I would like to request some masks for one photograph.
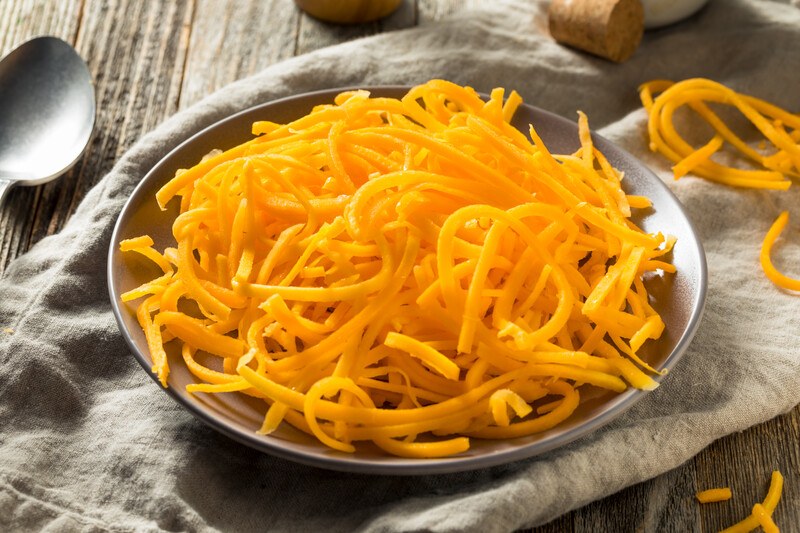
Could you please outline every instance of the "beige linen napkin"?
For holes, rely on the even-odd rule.
[[[800,357],[795,343],[800,325],[800,299],[768,283],[758,267],[759,240],[782,208],[800,216],[797,186],[784,193],[735,190],[688,177],[674,184],[667,162],[647,150],[644,114],[637,99],[636,86],[651,78],[709,77],[795,110],[800,109],[800,10],[779,3],[738,0],[714,0],[693,20],[647,34],[639,51],[626,64],[614,65],[558,46],[544,33],[545,4],[520,0],[503,2],[425,27],[359,40],[286,61],[230,86],[166,121],[132,148],[87,197],[61,233],[48,238],[13,263],[0,283],[0,325],[14,329],[0,339],[0,530],[229,531],[269,530],[306,531],[502,531],[543,523],[567,511],[678,466],[715,439],[785,412],[800,401]],[[310,90],[361,84],[410,84],[443,77],[487,92],[495,86],[518,89],[527,102],[574,119],[577,108],[587,112],[595,129],[643,159],[677,193],[697,227],[708,256],[710,283],[705,317],[691,348],[661,387],[612,424],[572,444],[539,457],[481,471],[460,474],[409,478],[343,474],[302,466],[255,452],[210,430],[163,394],[132,358],[116,327],[107,298],[104,259],[115,218],[136,183],[171,148],[203,127],[254,104]],[[800,265],[800,247],[783,247],[785,265]]]

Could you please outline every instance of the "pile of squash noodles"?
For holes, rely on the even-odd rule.
[[[160,206],[180,200],[180,213],[172,224],[176,246],[157,251],[148,235],[122,241],[120,249],[146,255],[164,274],[123,295],[124,302],[142,298],[136,314],[146,336],[154,371],[166,388],[170,369],[164,345],[174,342],[197,382],[186,387],[191,393],[241,393],[264,399],[263,435],[288,423],[337,451],[354,452],[359,441],[369,441],[392,455],[419,458],[451,456],[469,450],[470,438],[507,439],[545,431],[568,419],[579,404],[581,387],[589,385],[613,391],[656,388],[653,369],[637,355],[645,341],[660,337],[665,325],[651,304],[643,278],[675,271],[664,259],[675,239],[641,231],[631,221],[631,210],[651,207],[648,199],[626,194],[621,187],[622,176],[593,145],[586,117],[579,113],[580,148],[575,154],[552,155],[531,126],[529,137],[509,124],[522,99],[497,88],[485,102],[473,89],[437,79],[413,88],[401,99],[373,97],[366,91],[347,91],[291,123],[255,122],[253,139],[178,172],[155,196]],[[218,365],[199,363],[213,356]]]

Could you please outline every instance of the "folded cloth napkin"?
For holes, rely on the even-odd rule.
[[[800,10],[784,4],[743,0],[713,1],[691,21],[650,33],[629,63],[614,65],[559,46],[545,33],[546,4],[521,0],[500,2],[432,25],[355,41],[289,60],[232,85],[166,121],[136,144],[88,195],[61,233],[45,239],[11,265],[0,283],[0,327],[5,328],[0,345],[0,530],[149,530],[503,531],[537,524],[680,465],[717,438],[784,413],[800,401],[800,362],[795,343],[800,324],[800,300],[767,282],[758,265],[760,241],[779,211],[800,205],[797,189],[779,193],[731,189],[690,177],[674,183],[667,162],[647,149],[646,117],[637,99],[637,85],[652,78],[708,77],[796,110],[800,81]],[[707,251],[710,279],[705,317],[690,350],[661,386],[612,424],[570,445],[535,458],[477,472],[423,477],[384,477],[331,472],[295,464],[254,451],[213,432],[163,394],[130,355],[113,319],[106,291],[105,257],[116,216],[137,182],[171,148],[205,126],[251,105],[310,90],[361,84],[411,84],[437,77],[488,91],[497,86],[517,89],[526,101],[574,119],[579,108],[588,114],[593,128],[643,159],[676,192],[697,228]],[[800,247],[781,249],[786,266],[800,263]]]

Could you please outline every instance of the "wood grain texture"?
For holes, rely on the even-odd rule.
[[[302,14],[300,21],[295,49],[297,55],[310,52],[323,47],[332,45],[379,33],[381,28],[378,22],[348,25],[337,25],[318,20],[306,14]]]
[[[87,152],[77,166],[56,183],[14,190],[0,213],[0,270],[40,239],[59,230],[88,191],[141,135],[180,108],[189,106],[228,83],[254,73],[278,61],[325,46],[366,36],[432,22],[448,15],[493,0],[406,0],[392,16],[374,23],[343,27],[322,23],[300,12],[290,0],[17,0],[0,0],[0,54],[35,35],[54,34],[73,44],[87,61],[95,83],[98,113],[95,133]],[[539,533],[627,531],[718,531],[747,515],[755,502],[764,498],[772,469],[779,469],[786,477],[784,495],[774,517],[784,532],[800,530],[800,407],[787,414],[738,434],[719,440],[684,465],[655,479],[629,488],[529,531]],[[727,485],[733,488],[734,498],[729,502],[701,505],[694,500],[697,490]]]
[[[734,495],[732,500],[725,505],[705,505],[700,511],[704,531],[717,531],[731,525],[750,513],[753,504],[762,501],[766,494],[772,470],[779,470],[785,478],[783,496],[774,516],[776,523],[782,526],[782,531],[800,531],[800,406],[788,413],[743,432],[734,434],[715,442],[692,460],[697,470],[698,490],[718,486],[730,485]]]
[[[0,5],[0,55],[4,55],[18,45],[32,37],[42,35],[51,35],[57,37],[74,44],[80,23],[84,0],[38,0],[12,1],[4,0]]]
[[[630,487],[613,496],[593,503],[573,513],[574,517],[573,522],[575,531],[585,532],[596,531],[699,531],[698,507],[695,497],[693,469],[686,466],[669,472],[649,482]]]
[[[215,0],[198,0],[190,30],[191,34],[189,52],[183,77],[180,107],[185,108],[231,82],[253,74],[277,62],[295,55],[296,36],[300,15],[292,0],[268,0],[257,2],[250,0],[232,0],[226,3]]]

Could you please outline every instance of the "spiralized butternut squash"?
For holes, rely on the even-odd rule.
[[[675,82],[665,80],[653,80],[642,85],[639,90],[642,103],[649,115],[648,128],[651,151],[657,151],[674,162],[674,175],[677,180],[689,172],[712,181],[740,187],[786,190],[792,184],[788,177],[800,177],[800,117],[763,100],[739,93],[717,82],[702,77]],[[748,145],[709,107],[709,103],[723,104],[737,108],[764,137],[763,142],[771,145],[774,151],[769,155],[763,155]],[[699,148],[692,147],[677,131],[673,122],[674,113],[682,106],[689,106],[699,117],[710,125],[716,133],[706,144]],[[726,143],[760,168],[742,169],[715,162],[710,158]]]
[[[690,172],[714,182],[737,187],[785,190],[791,186],[791,177],[800,178],[800,116],[760,99],[739,93],[717,82],[702,78],[695,78],[681,81],[655,80],[643,84],[639,89],[641,101],[648,113],[648,130],[651,151],[656,151],[676,163],[672,168],[676,180]],[[723,104],[737,108],[763,136],[763,148],[770,144],[772,153],[765,155],[752,148],[743,140],[709,107],[709,103]],[[800,281],[780,273],[771,262],[770,254],[771,248],[788,221],[788,212],[783,212],[776,219],[763,241],[760,257],[761,266],[767,277],[777,286],[794,291],[800,290]],[[685,141],[676,130],[673,121],[675,111],[682,106],[688,106],[717,133],[704,145],[696,148]],[[745,169],[724,165],[710,159],[727,143],[743,157],[759,168]]]
[[[800,280],[786,276],[779,271],[774,265],[771,259],[771,252],[774,245],[779,236],[789,221],[789,215],[788,211],[783,211],[773,223],[763,240],[760,255],[760,263],[765,274],[775,285],[789,290],[800,291]]]
[[[162,207],[177,197],[181,209],[172,227],[176,245],[157,252],[148,236],[122,241],[121,249],[143,254],[161,269],[163,275],[122,296],[125,302],[143,297],[137,312],[159,380],[166,388],[170,369],[164,345],[174,343],[198,382],[187,387],[193,393],[239,392],[264,399],[266,412],[260,433],[268,434],[287,422],[334,449],[353,453],[359,441],[370,441],[390,454],[408,457],[442,457],[467,451],[470,438],[504,439],[542,432],[566,420],[579,405],[581,388],[590,385],[614,391],[655,388],[654,370],[637,355],[646,341],[660,337],[665,325],[650,303],[643,276],[675,271],[664,259],[675,239],[644,233],[630,221],[631,209],[649,207],[648,199],[624,194],[621,175],[593,145],[586,117],[580,113],[580,149],[576,154],[552,155],[531,126],[530,139],[509,124],[522,98],[495,88],[487,102],[471,89],[437,79],[410,90],[402,99],[374,98],[364,91],[346,92],[289,124],[255,122],[252,141],[210,156],[165,184],[155,196]],[[201,365],[198,351],[215,356],[219,365]]]

